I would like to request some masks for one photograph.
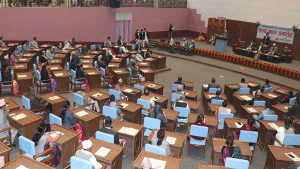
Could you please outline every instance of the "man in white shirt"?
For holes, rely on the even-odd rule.
[[[255,123],[258,128],[260,127],[260,123],[259,123],[261,119],[264,119],[262,118],[266,115],[273,115],[275,114],[274,110],[269,109],[271,108],[271,105],[268,103],[266,103],[265,108],[267,108],[258,114],[260,115],[253,115],[251,116],[255,119]]]
[[[135,56],[136,61],[138,62],[142,62],[144,60],[143,56],[139,53],[138,52]]]
[[[70,41],[66,41],[65,46],[64,44],[63,50],[68,49],[72,47],[71,44],[71,42]]]
[[[150,46],[149,41],[148,37],[149,39],[149,33],[145,27],[144,29],[144,44],[147,44],[145,45]]]
[[[31,43],[32,46],[30,47],[34,48],[38,48],[37,38],[35,36],[31,42]]]
[[[95,169],[100,169],[102,166],[96,159],[94,155],[89,150],[92,146],[92,142],[89,140],[85,140],[83,141],[82,142],[82,148],[84,149],[78,150],[77,149],[75,156],[82,159],[87,161],[91,163]]]
[[[275,130],[277,130],[277,133],[275,137],[276,139],[274,143],[274,146],[282,146],[283,144],[284,138],[286,133],[287,134],[294,134],[294,129],[292,127],[292,123],[291,119],[287,118],[286,118],[284,122],[284,126],[283,127],[279,127]]]
[[[111,41],[111,37],[109,36],[108,36],[106,41],[104,43],[104,48],[108,48],[112,47]]]

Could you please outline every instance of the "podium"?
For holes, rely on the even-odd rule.
[[[215,51],[221,52],[225,52],[227,49],[227,40],[229,40],[225,37],[221,36],[217,36],[216,38]]]

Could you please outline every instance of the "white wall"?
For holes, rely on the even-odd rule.
[[[298,25],[300,28],[300,0],[188,0],[188,8],[196,9],[198,14],[201,14],[201,19],[206,21],[206,27],[208,18],[215,17],[224,17],[228,19],[238,20],[242,21],[255,22],[259,21],[261,23],[275,25],[280,26],[291,27],[294,25]]]

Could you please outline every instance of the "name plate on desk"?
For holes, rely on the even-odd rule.
[[[18,75],[18,78],[26,78],[28,76],[26,75]]]
[[[95,94],[91,96],[95,97],[99,97],[103,95],[104,94],[98,93]]]
[[[258,112],[253,108],[247,108],[247,110],[251,112],[252,113]]]
[[[16,115],[12,117],[14,120],[18,121],[19,120],[27,117],[28,116],[23,113]]]
[[[121,103],[119,106],[122,108],[125,108],[129,105],[125,103]]]
[[[109,153],[111,150],[111,149],[104,147],[102,147],[94,154],[101,157],[106,157]]]
[[[55,75],[56,77],[60,77],[63,76],[63,73],[56,73]]]
[[[169,144],[174,145],[176,142],[176,138],[174,137],[167,136],[166,140]]]
[[[294,161],[300,161],[300,159],[297,155],[292,152],[288,152],[290,153],[285,153],[285,155]]]
[[[273,98],[277,97],[277,95],[269,94],[267,95]]]
[[[240,96],[241,98],[247,101],[251,101],[252,99],[248,96]]]
[[[124,91],[123,89],[123,92],[130,93],[134,90],[129,89],[125,89]]]
[[[157,85],[153,84],[149,84],[148,87],[155,87]]]
[[[243,125],[243,123],[239,122],[235,122],[235,124],[237,128],[241,128]]]
[[[58,96],[54,96],[47,98],[52,101],[55,100],[60,99],[60,97]]]

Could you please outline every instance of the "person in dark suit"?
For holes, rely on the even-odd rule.
[[[211,79],[211,83],[208,84],[208,88],[221,88],[219,84],[216,83],[216,79],[214,77]]]
[[[123,46],[123,44],[122,37],[120,35],[117,41],[117,45],[119,46]]]
[[[145,33],[143,29],[141,29],[140,34],[140,40],[142,48],[146,47],[145,46],[145,41],[144,43],[145,37]]]
[[[171,23],[169,26],[168,35],[168,36],[170,40],[173,36],[174,27]]]
[[[114,136],[114,144],[120,144],[120,141],[118,136],[116,132],[113,131],[111,126],[112,122],[112,121],[111,117],[107,116],[106,118],[105,116],[105,123],[104,121],[105,128],[101,128],[100,131],[105,133],[110,134]]]
[[[135,33],[135,39],[138,40],[140,39],[140,33],[138,29],[137,29]]]
[[[287,114],[288,118],[290,116],[292,116],[296,118],[300,119],[300,97],[297,97],[295,104],[289,109]]]
[[[263,39],[263,44],[268,45],[270,44],[270,40],[269,33],[267,32]]]
[[[149,33],[145,27],[144,30],[144,44],[148,46],[150,46],[149,41]]]
[[[209,102],[210,104],[212,99],[219,100],[223,100],[220,95],[221,95],[222,91],[223,90],[217,90],[216,93],[217,94],[209,99]]]
[[[71,46],[75,48],[76,44],[75,38],[73,37],[71,41]]]

